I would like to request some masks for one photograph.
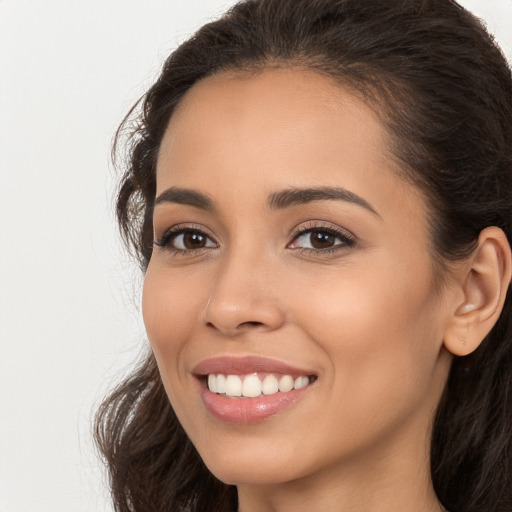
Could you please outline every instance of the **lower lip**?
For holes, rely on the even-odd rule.
[[[264,395],[254,398],[232,398],[214,393],[206,388],[202,388],[201,397],[206,408],[212,416],[222,421],[231,423],[246,424],[257,422],[269,417],[282,411],[296,403],[303,398],[309,387],[309,386],[300,389],[287,392],[279,392],[272,395]]]

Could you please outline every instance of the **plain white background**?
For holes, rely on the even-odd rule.
[[[111,137],[125,112],[155,79],[162,61],[178,43],[233,2],[229,0],[0,0],[0,512],[86,512],[111,510],[102,466],[95,454],[90,435],[93,411],[108,388],[118,381],[146,344],[139,309],[140,276],[138,269],[120,247],[112,211],[116,177],[109,160]],[[466,0],[461,3],[484,19],[512,61],[512,0]]]

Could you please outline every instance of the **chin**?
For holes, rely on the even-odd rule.
[[[225,450],[208,451],[208,453],[199,453],[207,467],[214,476],[223,482],[230,485],[268,485],[282,483],[302,477],[300,469],[301,465],[298,459],[296,450],[274,450],[266,446],[243,447],[236,443],[231,446],[227,442]]]

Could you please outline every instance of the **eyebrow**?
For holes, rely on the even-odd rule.
[[[340,187],[320,187],[318,188],[291,188],[273,193],[269,198],[269,205],[271,209],[281,209],[316,201],[333,200],[340,200],[355,204],[364,208],[380,218],[378,213],[365,199],[350,191]]]
[[[350,191],[340,187],[315,187],[313,188],[291,188],[275,192],[270,195],[268,199],[268,204],[271,210],[277,210],[318,201],[333,200],[342,200],[362,207],[379,217],[378,213],[365,199]],[[215,210],[214,202],[211,198],[204,194],[195,190],[177,187],[171,187],[160,194],[155,201],[155,205],[166,203],[173,203],[191,206],[202,210],[211,211]]]
[[[190,189],[175,187],[171,187],[160,194],[155,201],[155,206],[159,204],[167,202],[191,206],[202,210],[213,211],[214,207],[213,201],[206,195]]]

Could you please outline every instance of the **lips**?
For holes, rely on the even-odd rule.
[[[262,358],[253,356],[241,357],[229,357],[218,357],[206,360],[198,364],[193,370],[194,375],[207,375],[211,373],[238,374],[238,375],[256,373],[275,373],[284,375],[289,374],[295,377],[302,375],[314,375],[314,372],[305,368],[297,368],[280,361],[267,358]]]
[[[301,400],[306,394],[311,386],[317,379],[316,373],[304,368],[296,368],[277,360],[255,357],[234,358],[230,357],[218,357],[201,362],[194,368],[193,372],[201,384],[200,392],[203,403],[211,415],[220,420],[233,423],[250,423],[260,421],[280,412]]]

